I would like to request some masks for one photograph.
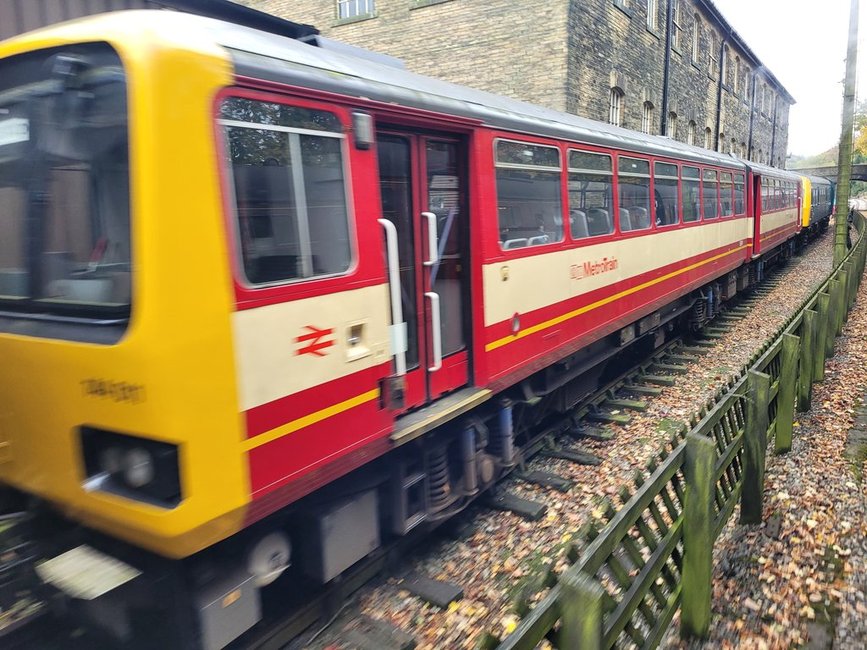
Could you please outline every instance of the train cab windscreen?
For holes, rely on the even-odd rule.
[[[105,44],[86,44],[30,53],[7,59],[0,63],[0,311],[101,318],[128,317],[131,298],[131,267],[127,107],[125,74],[117,53]]]

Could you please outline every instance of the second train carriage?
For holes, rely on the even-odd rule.
[[[763,263],[787,248],[799,229],[797,176],[662,138],[633,132],[415,75],[404,70],[248,28],[177,13],[121,12],[52,27],[0,44],[0,196],[8,214],[0,226],[0,443],[0,480],[19,494],[36,497],[82,529],[61,526],[45,548],[44,579],[63,588],[70,562],[85,560],[115,576],[117,584],[85,604],[126,641],[182,630],[186,643],[219,648],[257,622],[262,591],[331,580],[390,537],[435,524],[461,509],[515,464],[533,425],[553,413],[564,413],[603,376],[606,359],[636,341],[658,346],[679,325],[701,325],[728,298],[760,277]],[[165,626],[146,625],[160,607]]]

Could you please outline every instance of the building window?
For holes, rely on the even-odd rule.
[[[732,138],[730,142],[730,153],[736,155],[737,155],[738,151],[737,148],[737,143],[735,138]]]
[[[722,69],[721,80],[723,84],[731,87],[731,67],[729,59],[730,57],[729,49],[727,45],[723,44],[722,49],[723,49],[721,61]]]
[[[668,116],[667,127],[667,135],[673,139],[677,139],[677,116],[676,112],[669,112]]]
[[[642,132],[648,134],[652,134],[654,107],[652,103],[648,101],[646,101],[643,106],[642,121]]]
[[[658,7],[657,0],[647,0],[647,29],[654,31],[657,29],[657,25]]]
[[[718,37],[715,32],[711,31],[709,44],[708,67],[709,73],[715,78],[717,78],[719,59],[719,51],[718,53],[719,46]]]
[[[337,0],[337,16],[339,20],[368,16],[372,16],[375,12],[375,0]]]
[[[687,144],[691,145],[695,145],[696,127],[696,123],[692,120],[688,123],[687,140]]]
[[[741,142],[740,147],[740,157],[744,159],[747,159],[747,147],[745,142]]]
[[[720,131],[719,135],[719,139],[717,143],[717,149],[719,153],[724,153],[726,142],[724,133]]]
[[[744,74],[743,93],[744,98],[746,101],[749,97],[750,79],[751,72],[748,66],[745,66]]]
[[[496,140],[496,175],[500,245],[503,250],[539,246],[563,240],[563,220],[561,206],[561,168],[560,151],[555,147],[508,140]]]
[[[680,0],[672,0],[673,7],[672,12],[673,18],[672,41],[672,47],[676,49],[680,48],[682,25],[681,27],[680,14]]]
[[[693,63],[698,64],[700,59],[700,45],[701,25],[701,21],[697,13],[694,16],[694,25],[692,43],[692,59]]]
[[[735,66],[733,84],[733,92],[736,96],[739,90],[741,73],[741,62],[739,56],[735,58]]]
[[[710,127],[705,128],[705,142],[704,146],[707,150],[712,148],[712,132]]]
[[[619,88],[615,87],[611,89],[609,100],[609,123],[616,126],[622,126],[622,117],[623,91]]]
[[[619,8],[625,11],[629,15],[631,16],[631,9],[630,5],[632,0],[614,0],[614,5]]]

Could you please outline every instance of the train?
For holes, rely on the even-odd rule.
[[[601,383],[622,351],[658,348],[684,328],[701,328],[727,301],[761,280],[768,266],[794,255],[804,237],[827,226],[833,207],[833,184],[661,137],[651,136],[425,77],[365,52],[179,12],[121,11],[55,25],[0,43],[0,456],[4,509],[27,512],[39,550],[32,569],[42,585],[79,615],[126,645],[221,648],[259,623],[267,602],[328,584],[392,540],[426,533],[469,505],[516,466],[539,425],[564,414]]]

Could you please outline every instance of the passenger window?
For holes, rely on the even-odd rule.
[[[703,180],[702,185],[703,193],[704,219],[716,219],[719,215],[719,192],[718,175],[715,170],[703,170]]]
[[[684,223],[695,222],[699,220],[700,216],[700,170],[697,168],[684,166],[681,171],[682,185],[682,210]]]
[[[560,153],[558,148],[513,141],[499,140],[495,142],[499,234],[501,249],[506,250],[535,246],[562,241],[564,234],[561,200],[561,170]]]
[[[352,258],[347,206],[347,191],[344,175],[344,138],[342,126],[334,113],[242,98],[230,98],[222,103],[220,124],[224,127],[233,184],[239,242],[246,279],[255,285],[325,276],[347,272]]]
[[[732,174],[723,172],[720,176],[720,190],[721,216],[726,217],[733,216],[733,195]]]
[[[771,210],[771,187],[768,178],[762,178],[762,211],[767,212]]]
[[[568,164],[569,216],[571,237],[577,239],[609,234],[614,231],[613,216],[613,177],[611,156],[570,150]]]
[[[655,218],[657,226],[666,226],[678,224],[678,170],[676,165],[664,163],[654,163],[654,184]]]
[[[620,231],[625,232],[651,228],[650,195],[650,166],[647,160],[622,157],[618,159],[619,215]]]
[[[745,210],[744,175],[742,174],[734,174],[734,190],[735,214],[740,215],[744,214]]]

